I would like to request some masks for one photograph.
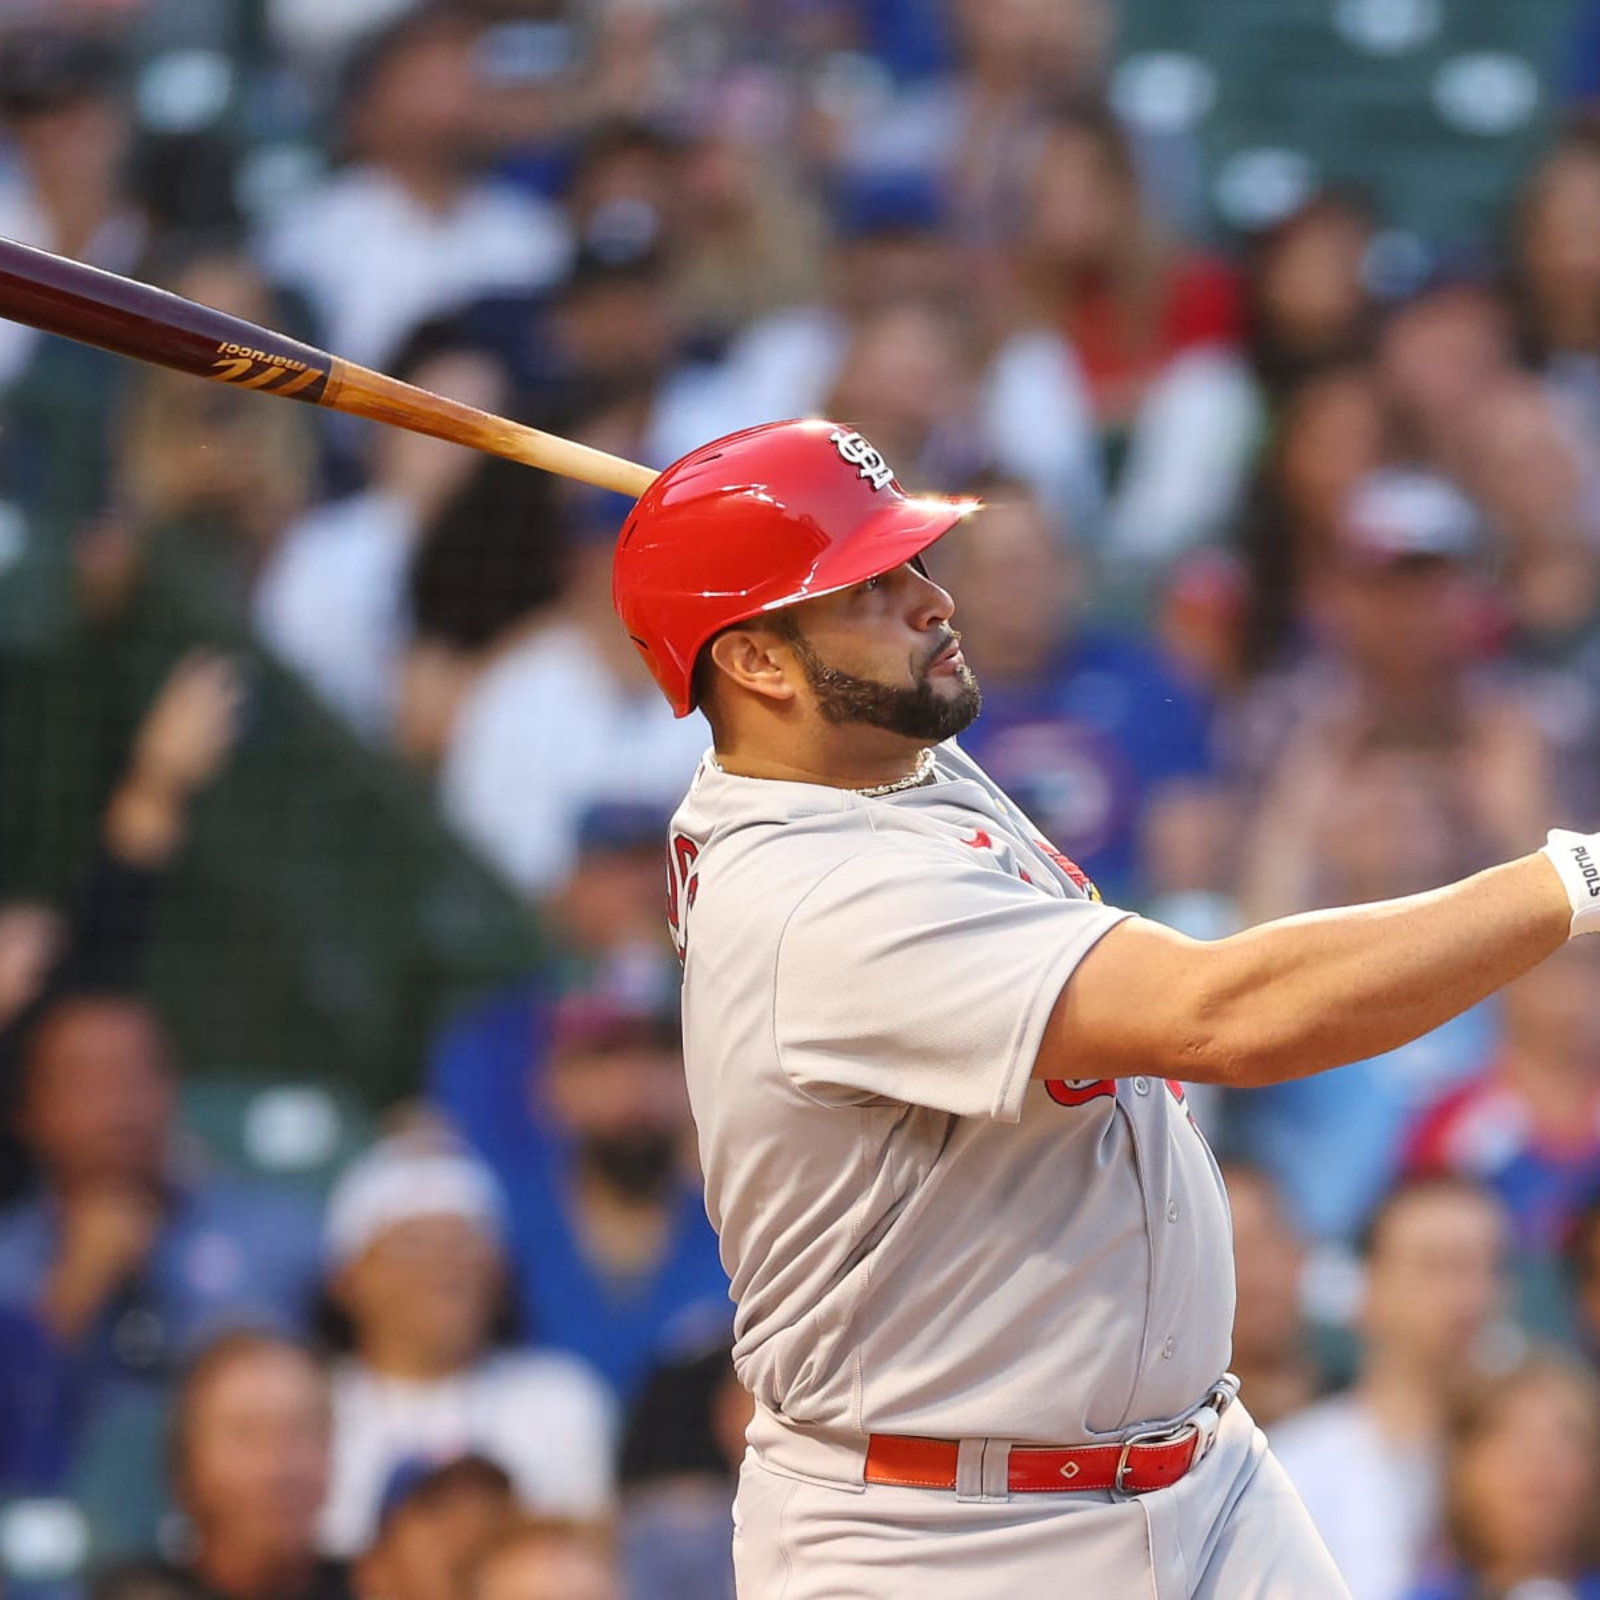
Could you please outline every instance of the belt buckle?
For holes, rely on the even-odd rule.
[[[1228,1372],[1208,1393],[1201,1405],[1181,1422],[1167,1427],[1147,1430],[1129,1436],[1122,1444],[1114,1475],[1113,1492],[1130,1496],[1144,1491],[1130,1490],[1124,1481],[1131,1464],[1129,1458],[1131,1449],[1137,1446],[1176,1443],[1192,1429],[1196,1440],[1195,1451],[1186,1470],[1190,1470],[1206,1456],[1214,1445],[1222,1414],[1238,1395],[1238,1379]]]

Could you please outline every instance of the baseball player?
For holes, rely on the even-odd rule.
[[[756,1402],[735,1510],[735,1564],[743,1600],[982,1600],[1002,1595],[1228,1600],[1330,1600],[1346,1588],[1226,1371],[1234,1294],[1227,1201],[1214,1161],[1186,1109],[1181,1081],[1260,1085],[1378,1054],[1436,1026],[1600,922],[1600,836],[1554,832],[1544,851],[1413,899],[1288,919],[1205,944],[1111,907],[953,741],[980,708],[944,593],[918,557],[975,503],[906,497],[878,451],[851,429],[811,420],[753,428],[694,451],[661,474],[625,525],[615,555],[614,596],[619,615],[678,715],[701,709],[714,736],[669,836],[670,915],[684,967],[685,1056],[711,1214],[737,1303],[735,1365]]]

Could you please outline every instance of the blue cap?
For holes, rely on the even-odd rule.
[[[612,800],[592,803],[579,815],[576,838],[578,851],[588,853],[621,852],[652,848],[664,848],[670,818],[662,808],[644,802]]]
[[[915,170],[893,170],[847,175],[840,180],[831,197],[831,209],[836,233],[848,241],[876,235],[944,232],[949,222],[949,206],[940,182],[930,174]]]
[[[513,1487],[511,1477],[502,1466],[487,1455],[472,1450],[432,1454],[417,1452],[396,1460],[384,1482],[377,1509],[376,1524],[380,1532],[393,1516],[418,1497],[450,1481],[475,1482],[509,1494]]]

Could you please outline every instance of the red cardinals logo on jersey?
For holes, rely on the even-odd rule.
[[[1049,1097],[1057,1104],[1069,1107],[1078,1107],[1098,1098],[1115,1096],[1115,1082],[1111,1079],[1078,1079],[1074,1080],[1045,1080],[1044,1086]]]
[[[1058,866],[1072,882],[1092,900],[1101,901],[1101,896],[1096,886],[1076,863],[1043,838],[1036,837],[1033,841],[1037,848]]]
[[[698,856],[698,846],[684,835],[673,835],[669,845],[667,863],[667,916],[680,960],[685,952],[687,935],[684,923],[687,911],[693,907],[698,889],[698,874],[695,868]]]

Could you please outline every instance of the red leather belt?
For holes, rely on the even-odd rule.
[[[1164,1488],[1180,1480],[1210,1450],[1220,1415],[1235,1395],[1231,1385],[1223,1385],[1190,1417],[1176,1427],[1134,1435],[1122,1442],[1063,1448],[1011,1447],[1007,1460],[1007,1485],[1012,1493],[1074,1492],[1088,1490],[1141,1494]],[[865,1461],[866,1483],[941,1490],[956,1489],[959,1446],[952,1440],[876,1434],[870,1436]]]

